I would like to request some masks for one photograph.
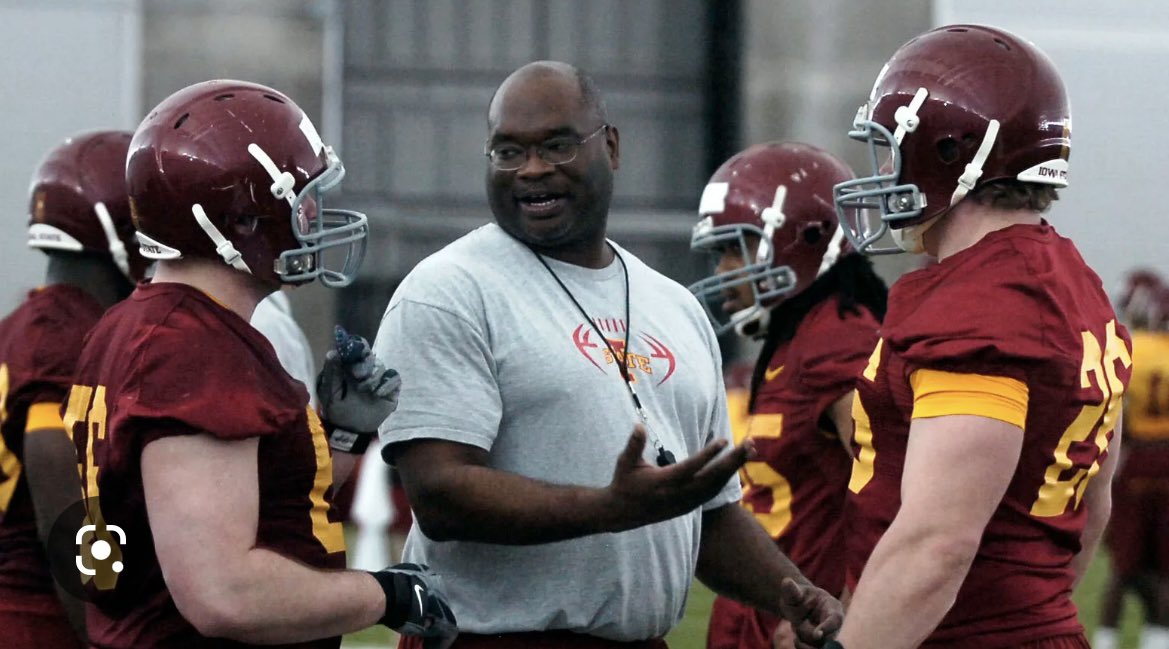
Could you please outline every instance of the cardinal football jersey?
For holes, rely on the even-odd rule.
[[[242,647],[247,645],[203,638],[178,612],[166,586],[153,547],[140,470],[141,452],[148,443],[172,435],[207,434],[226,441],[258,437],[260,510],[256,544],[315,568],[344,568],[344,539],[331,505],[332,465],[325,435],[315,414],[309,408],[307,391],[284,371],[268,341],[244,320],[194,288],[179,283],[144,284],[97,324],[82,354],[75,384],[70,392],[65,417],[82,461],[82,478],[87,497],[99,499],[98,511],[89,512],[95,521],[121,528],[126,538],[109,559],[121,561],[123,569],[119,574],[102,562],[88,587],[93,598],[87,610],[90,642],[102,648]],[[294,646],[320,648],[339,646],[339,637]]]
[[[31,419],[46,418],[45,426],[60,425],[59,410],[71,383],[85,335],[101,317],[103,309],[87,292],[69,285],[53,285],[32,291],[18,308],[0,323],[0,602],[29,593],[54,594],[53,585],[43,547],[38,538],[33,507],[24,473],[23,442]],[[33,421],[33,428],[41,426]]]
[[[881,338],[862,374],[854,407],[856,456],[849,486],[849,585],[854,588],[870,553],[899,510],[901,479],[915,397],[910,377],[919,369],[1011,379],[1027,387],[1023,450],[1011,484],[987,526],[978,552],[952,608],[924,646],[964,649],[1018,646],[1031,640],[1082,632],[1070,595],[1074,576],[1070,563],[1079,550],[1087,513],[1080,499],[1107,453],[1132,367],[1129,334],[1117,321],[1097,275],[1086,265],[1072,243],[1044,224],[1013,226],[987,235],[981,242],[935,265],[906,275],[892,288]],[[938,484],[935,489],[963,489],[963,484]]]

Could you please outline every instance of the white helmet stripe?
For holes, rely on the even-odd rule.
[[[324,143],[312,122],[307,115],[302,114],[302,119],[299,125],[301,131],[312,148],[315,155],[319,155],[325,147]]]
[[[698,210],[700,215],[721,214],[725,209],[725,200],[729,190],[729,183],[725,182],[715,182],[707,184],[701,196]]]
[[[830,241],[822,257],[821,263],[816,275],[818,277],[828,271],[837,261],[841,253],[843,247],[845,234],[842,224],[837,223]]]

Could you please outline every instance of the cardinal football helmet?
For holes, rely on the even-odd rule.
[[[219,259],[268,283],[304,283],[319,278],[325,286],[345,286],[353,281],[364,254],[368,229],[366,216],[356,211],[324,208],[324,195],[339,184],[345,172],[341,161],[323,141],[305,112],[283,93],[261,85],[239,81],[217,80],[195,84],[173,94],[152,110],[135,132],[126,166],[126,180],[143,255],[152,259],[171,260],[187,256]],[[338,262],[333,252],[345,254]]]
[[[867,103],[859,108],[849,136],[867,144],[872,175],[839,184],[834,196],[848,238],[859,251],[874,254],[921,250],[921,233],[977,186],[1006,179],[1066,188],[1072,117],[1065,88],[1051,60],[1033,44],[1005,30],[980,25],[950,25],[927,32],[902,45],[878,74]],[[899,248],[874,248],[875,242],[891,229]],[[879,214],[880,223],[870,220]]]
[[[1116,312],[1127,325],[1136,329],[1154,328],[1154,320],[1161,320],[1160,310],[1162,297],[1165,293],[1166,289],[1159,275],[1150,269],[1134,269],[1126,275],[1123,286],[1115,301]]]
[[[1149,329],[1162,332],[1169,331],[1169,287],[1162,286],[1157,294],[1155,302],[1149,312],[1150,316]]]
[[[122,131],[99,131],[82,134],[69,138],[51,150],[40,163],[33,175],[29,191],[28,245],[33,248],[107,254],[132,284],[142,279],[148,264],[137,250],[124,177],[124,169],[131,133]]]
[[[850,167],[830,154],[811,145],[796,143],[768,143],[750,147],[725,162],[712,176],[702,195],[699,210],[700,220],[692,229],[691,250],[713,252],[736,248],[743,256],[743,267],[713,274],[689,287],[700,300],[720,335],[734,328],[743,336],[749,323],[762,323],[771,309],[807,288],[820,275],[833,265],[842,252],[845,241],[833,203],[832,186],[854,178]],[[754,295],[753,303],[724,319],[717,316],[711,306],[713,299],[742,285],[749,285]],[[749,254],[748,235],[760,239],[754,256]]]

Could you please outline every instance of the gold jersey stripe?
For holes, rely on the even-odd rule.
[[[25,433],[39,430],[60,430],[65,428],[60,412],[61,404],[54,402],[33,403],[29,408],[26,420]]]
[[[911,374],[910,382],[914,395],[913,419],[936,417],[952,415],[976,415],[1002,421],[1023,428],[1026,420],[1029,394],[1028,387],[1022,382],[1012,378],[971,374],[954,373],[928,369],[918,369]]]

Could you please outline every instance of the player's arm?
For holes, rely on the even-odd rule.
[[[736,503],[731,503],[704,512],[696,576],[715,592],[778,616],[803,624],[801,636],[810,639],[821,639],[839,628],[842,616],[840,604],[826,592],[812,585],[783,553],[750,513]],[[810,619],[789,607],[792,601],[803,601],[803,613],[810,613]]]
[[[838,640],[849,649],[892,649],[917,647],[936,627],[953,604],[978,549],[983,532],[1010,483],[1021,452],[1024,433],[1019,425],[982,416],[952,415],[912,419],[902,482],[902,504],[894,520],[873,551],[853,596]]]
[[[161,438],[146,445],[141,458],[142,478],[153,541],[166,584],[180,613],[203,635],[259,644],[291,643],[344,634],[377,624],[386,612],[386,595],[372,574],[354,571],[326,571],[314,569],[269,550],[255,547],[259,513],[258,440],[223,441],[201,434]]]
[[[1072,565],[1075,577],[1075,584],[1079,583],[1096,551],[1110,517],[1112,505],[1112,481],[1120,461],[1122,449],[1122,427],[1123,417],[1118,417],[1118,423],[1108,446],[1108,453],[1101,464],[1099,473],[1088,481],[1082,505],[1087,508],[1087,518],[1081,538],[1081,551],[1073,558]]]
[[[34,403],[29,409],[24,440],[24,464],[35,515],[38,537],[50,555],[54,550],[49,545],[49,535],[53,525],[66,509],[82,500],[82,491],[77,466],[77,456],[72,441],[66,433],[59,412],[61,404],[56,402]],[[84,639],[86,635],[84,603],[57,585],[57,593],[73,629]]]
[[[638,424],[616,461],[612,483],[603,488],[555,484],[491,468],[487,451],[470,445],[426,438],[393,445],[396,463],[420,529],[435,541],[462,540],[514,545],[547,543],[598,533],[622,531],[688,513],[714,497],[748,458],[754,447],[748,442],[727,453],[719,454],[726,446],[725,440],[715,441],[694,455],[667,467],[650,466],[642,457],[646,444],[645,430]]]

